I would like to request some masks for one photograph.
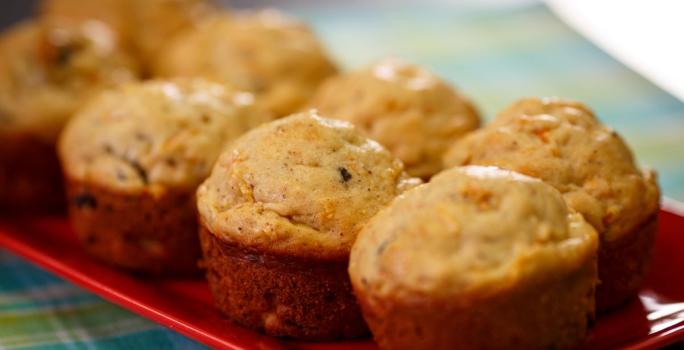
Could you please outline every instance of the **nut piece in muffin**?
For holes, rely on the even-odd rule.
[[[215,161],[226,145],[252,127],[271,119],[270,114],[254,104],[252,94],[235,90],[221,84],[200,80],[176,80],[172,81],[152,81],[128,85],[104,93],[80,110],[64,131],[59,144],[59,152],[65,176],[72,222],[85,248],[92,254],[112,264],[133,270],[154,274],[183,274],[195,272],[200,251],[197,235],[195,188],[208,176]]]
[[[288,117],[262,126],[249,132],[236,141],[223,153],[209,177],[198,189],[197,198],[201,229],[200,234],[209,283],[218,308],[236,323],[276,336],[315,340],[358,337],[368,332],[352,293],[349,278],[346,272],[350,248],[363,224],[383,206],[402,191],[419,183],[420,179],[412,179],[404,172],[402,163],[377,143],[364,137],[348,122],[321,118],[312,111]]]
[[[59,209],[63,203],[63,194],[59,166],[54,147],[57,136],[66,122],[80,105],[99,91],[136,79],[138,75],[138,67],[130,56],[120,49],[115,38],[106,26],[92,25],[55,28],[40,22],[24,22],[12,28],[0,36],[0,140],[0,209],[27,210]]]
[[[309,103],[310,107],[317,108],[323,115],[352,122],[366,135],[386,147],[396,156],[403,161],[409,174],[426,179],[442,170],[442,157],[447,148],[456,140],[479,126],[479,119],[477,111],[469,100],[458,93],[450,85],[422,67],[395,59],[386,59],[361,70],[332,77],[325,81],[319,88]]]
[[[380,349],[453,349],[456,343],[460,349],[573,349],[583,344],[594,315],[594,289],[597,282],[596,255],[598,240],[595,230],[577,213],[568,208],[559,192],[542,181],[499,168],[471,166],[447,170],[435,176],[429,183],[406,192],[372,218],[359,235],[351,251],[349,271],[353,287],[371,330]]]
[[[242,89],[253,92],[262,103],[277,116],[283,116],[293,112],[308,100],[316,87],[323,79],[335,73],[335,67],[327,56],[318,40],[306,25],[274,10],[267,10],[259,12],[216,16],[207,20],[195,29],[178,35],[160,54],[155,69],[156,74],[163,77],[180,76],[201,76],[225,81]]]
[[[568,100],[527,98],[517,102],[499,114],[490,125],[467,136],[453,145],[445,157],[446,164],[452,166],[472,164],[498,166],[542,179],[560,191],[570,207],[582,214],[596,229],[600,236],[599,265],[600,283],[597,290],[597,307],[600,312],[617,306],[636,294],[647,271],[656,232],[656,220],[659,207],[659,190],[654,171],[638,169],[628,147],[616,132],[602,125],[587,107],[578,102]]]

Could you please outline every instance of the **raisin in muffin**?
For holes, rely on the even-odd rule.
[[[325,81],[317,91],[309,104],[327,116],[352,122],[369,137],[378,141],[404,162],[408,173],[426,179],[442,169],[442,157],[448,146],[466,133],[478,127],[479,123],[478,113],[470,101],[456,92],[450,85],[422,67],[395,59],[386,59],[361,70],[332,77]]]
[[[59,165],[54,148],[57,136],[68,119],[80,105],[99,91],[128,81],[135,80],[138,74],[137,66],[132,58],[118,47],[116,39],[105,26],[94,25],[55,28],[40,22],[25,22],[14,27],[1,35],[0,43],[0,143],[4,146],[0,147],[0,207],[4,210],[51,210],[60,208],[63,203]]]
[[[427,184],[406,192],[381,211],[364,227],[352,249],[349,270],[353,287],[371,331],[381,349],[453,349],[456,344],[461,349],[573,349],[584,344],[594,313],[594,289],[597,282],[596,255],[598,240],[595,230],[577,213],[568,208],[559,192],[542,181],[499,168],[471,166],[451,169],[438,174]]]
[[[82,109],[67,126],[60,140],[59,151],[64,171],[72,222],[85,248],[94,255],[110,263],[133,270],[155,274],[178,274],[191,273],[197,269],[196,261],[200,253],[197,235],[196,210],[194,195],[196,188],[210,173],[213,164],[225,145],[252,127],[271,119],[269,114],[254,104],[252,95],[231,89],[224,85],[201,80],[177,80],[173,81],[152,81],[128,85],[102,94]]]
[[[297,110],[310,96],[320,82],[335,72],[335,68],[327,56],[315,36],[306,25],[273,10],[254,13],[243,13],[232,16],[225,15],[213,17],[194,29],[177,36],[160,54],[155,72],[159,76],[203,76],[222,80],[254,93],[275,116],[284,116]]]
[[[198,189],[197,197],[201,229],[200,234],[208,278],[218,309],[238,324],[276,336],[318,340],[356,337],[366,334],[367,329],[351,291],[347,270],[349,250],[363,223],[403,190],[418,183],[420,179],[412,179],[404,172],[402,163],[377,143],[363,137],[348,122],[321,118],[312,111],[278,120],[251,131],[236,141],[223,153],[209,177]]]
[[[470,164],[498,166],[540,178],[557,188],[563,195],[569,206],[584,215],[585,219],[595,227],[600,236],[599,265],[600,282],[597,292],[597,307],[599,311],[609,309],[624,302],[638,291],[648,267],[655,236],[657,215],[659,208],[659,190],[654,171],[638,169],[628,147],[616,132],[602,125],[588,108],[580,103],[568,100],[527,98],[517,102],[499,114],[491,124],[455,143],[445,156],[445,163],[452,166]]]

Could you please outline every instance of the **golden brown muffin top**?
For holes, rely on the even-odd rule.
[[[153,194],[160,194],[169,187],[185,190],[193,189],[208,176],[215,161],[227,143],[233,140],[249,129],[272,119],[270,114],[254,104],[252,94],[235,90],[223,85],[202,80],[179,79],[172,81],[151,81],[127,85],[115,90],[104,93],[80,110],[66,128],[60,140],[59,150],[64,170],[69,179],[105,186],[120,191],[135,193],[146,190]]]
[[[197,197],[200,220],[211,233],[229,242],[267,253],[296,257],[340,260],[347,258],[351,246],[363,224],[383,206],[402,191],[419,183],[419,179],[409,178],[404,171],[402,163],[377,143],[364,137],[348,122],[321,118],[312,111],[295,115],[264,125],[249,132],[235,142],[223,153],[209,177],[199,188]]]
[[[321,80],[335,72],[335,67],[326,55],[321,45],[309,28],[304,24],[273,10],[258,12],[216,16],[205,21],[199,27],[181,34],[173,40],[169,44],[160,54],[160,59],[155,68],[155,73],[160,76],[202,76],[226,81],[238,87],[255,93],[266,106],[278,116],[286,115],[298,109],[310,96]]]
[[[465,303],[510,289],[515,286],[535,279],[573,271],[595,258],[598,241],[595,230],[583,220],[581,215],[569,209],[558,191],[541,181],[521,174],[493,167],[468,166],[447,170],[437,175],[428,183],[406,192],[371,219],[362,231],[352,249],[349,270],[354,286],[380,297],[408,298],[426,296],[435,298],[460,296],[455,301]]]
[[[203,18],[215,10],[214,1],[204,0],[97,0],[93,1],[73,0],[44,0],[40,2],[39,12],[40,18],[54,26],[82,24],[96,21],[108,26],[123,43],[127,47],[135,51],[139,59],[146,63],[150,63],[162,45],[172,37],[185,29],[193,27]]]
[[[213,12],[221,10],[214,8],[213,1],[201,0],[134,0],[132,18],[137,29],[133,35],[135,46],[141,58],[145,63],[152,64],[159,52],[170,38],[184,31],[194,27]]]
[[[96,22],[84,24],[80,26],[56,28],[36,22],[26,22],[11,29],[0,38],[0,126],[0,132],[21,133],[25,132],[53,143],[63,125],[79,106],[99,91],[136,79],[139,70],[133,59],[119,48],[115,37],[109,28]]]
[[[630,232],[657,212],[659,203],[659,191],[654,171],[638,169],[628,147],[616,132],[600,123],[587,107],[578,102],[568,100],[528,98],[517,102],[499,114],[490,125],[467,136],[453,145],[444,158],[446,165],[453,166],[470,164],[499,166],[542,179],[552,185],[562,193],[570,207],[581,213],[597,230],[603,239],[610,241]]]
[[[309,103],[311,107],[319,109],[322,114],[338,119],[350,121],[369,137],[378,141],[404,162],[409,174],[427,179],[442,169],[442,157],[448,146],[466,133],[478,127],[479,123],[478,113],[470,101],[455,91],[449,84],[422,67],[396,59],[385,59],[361,70],[332,77],[323,83]]]
[[[95,21],[107,26],[113,31],[115,36],[120,40],[127,41],[132,33],[131,22],[132,5],[138,2],[143,2],[148,1],[127,0],[42,0],[39,2],[38,13],[39,19],[48,23],[52,26],[73,26]]]

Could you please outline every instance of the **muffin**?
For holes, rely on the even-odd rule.
[[[134,4],[133,0],[100,0],[94,1],[72,0],[43,0],[39,2],[38,11],[38,16],[41,20],[49,23],[54,26],[67,25],[74,25],[97,22],[101,25],[108,26],[120,40],[125,40],[130,38],[132,31],[129,12],[131,11],[130,5]]]
[[[442,157],[448,146],[468,132],[478,127],[479,123],[478,113],[470,101],[455,91],[450,85],[422,67],[395,59],[386,59],[363,69],[332,77],[325,81],[317,91],[309,104],[327,116],[352,122],[368,137],[378,141],[403,161],[409,174],[426,179],[442,170]]]
[[[282,116],[292,113],[304,104],[321,81],[335,72],[335,67],[325,53],[315,36],[306,25],[273,10],[268,10],[254,13],[244,13],[233,16],[223,15],[214,17],[204,22],[197,28],[181,34],[174,39],[160,52],[159,59],[155,67],[155,73],[160,77],[183,76],[201,76],[224,81],[253,93],[277,116]]]
[[[139,59],[147,66],[152,63],[160,48],[167,40],[182,31],[193,27],[213,9],[213,1],[201,0],[103,0],[92,1],[71,0],[43,0],[39,9],[41,18],[56,25],[71,24],[77,23],[82,24],[96,21],[109,26],[112,30],[130,49],[134,50]]]
[[[195,188],[208,176],[214,163],[225,145],[252,127],[271,119],[269,114],[253,102],[252,94],[231,89],[224,85],[201,80],[177,80],[173,81],[152,81],[128,85],[104,93],[80,110],[66,128],[59,142],[59,153],[64,171],[71,221],[86,250],[96,257],[117,266],[149,274],[189,274],[197,271],[197,259],[200,253],[197,231]]]
[[[403,190],[417,184],[420,180],[411,178],[404,172],[402,163],[374,141],[364,138],[348,122],[321,118],[312,112],[291,116],[262,126],[249,132],[236,141],[221,155],[210,176],[198,189],[197,198],[200,222],[200,237],[208,279],[217,307],[236,323],[274,336],[313,340],[320,340],[358,337],[368,332],[352,293],[347,270],[349,250],[363,223]]]
[[[445,156],[446,165],[453,166],[470,164],[499,166],[542,179],[560,191],[570,207],[582,214],[588,222],[594,226],[600,236],[599,263],[600,283],[597,290],[597,307],[599,311],[610,309],[623,303],[636,294],[641,285],[649,264],[656,231],[656,222],[659,209],[659,190],[654,171],[638,169],[628,147],[616,132],[602,125],[587,107],[578,102],[568,100],[527,98],[517,102],[499,114],[491,124],[455,143]]]
[[[380,349],[452,349],[457,345],[459,349],[573,349],[583,345],[594,316],[594,289],[597,282],[596,255],[598,240],[595,230],[577,213],[568,208],[559,192],[542,181],[499,168],[471,166],[451,169],[438,174],[427,184],[406,192],[372,218],[359,235],[351,251],[349,271],[353,287],[371,331]]]
[[[189,30],[197,25],[214,10],[213,1],[203,0],[146,0],[142,1],[134,1],[133,10],[133,18],[136,30],[133,38],[136,49],[142,61],[148,65],[152,65],[161,49],[169,39],[184,31]]]
[[[118,47],[115,39],[106,28],[96,25],[80,27],[62,27],[58,29],[38,22],[25,22],[12,28],[0,36],[0,93],[0,163],[0,209],[16,211],[32,211],[55,210],[64,205],[59,165],[54,148],[57,136],[66,122],[79,106],[99,91],[136,79],[139,70],[132,58]]]

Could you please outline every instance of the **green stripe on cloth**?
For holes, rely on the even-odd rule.
[[[657,168],[665,195],[684,201],[684,104],[628,69],[579,36],[558,20],[544,7],[539,5],[499,9],[459,8],[443,3],[388,4],[347,6],[340,2],[316,8],[293,8],[289,9],[312,24],[324,39],[330,50],[344,67],[353,68],[388,55],[396,55],[425,65],[450,80],[474,100],[488,118],[519,97],[529,95],[555,95],[582,100],[594,109],[603,121],[620,132],[634,149],[640,163]],[[204,349],[202,345],[111,304],[40,269],[0,249],[0,349]]]

